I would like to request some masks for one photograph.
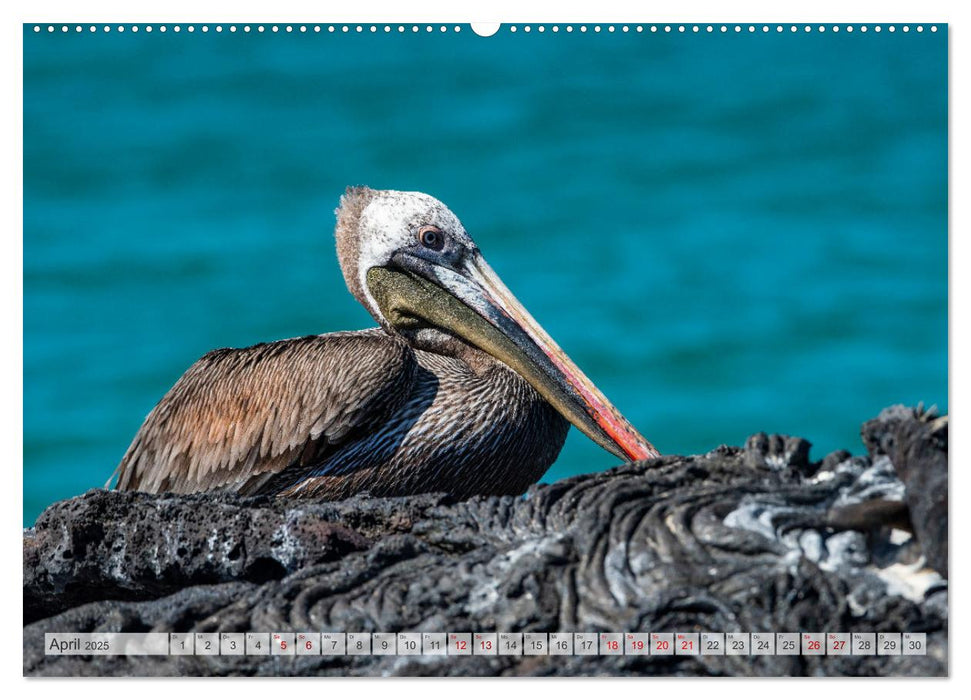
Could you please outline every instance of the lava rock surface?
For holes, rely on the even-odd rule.
[[[759,433],[742,448],[723,446],[705,455],[666,457],[532,487],[524,497],[479,497],[460,502],[440,493],[401,498],[356,497],[335,503],[240,497],[231,494],[161,495],[96,490],[50,506],[24,534],[24,674],[57,676],[258,675],[546,676],[651,675],[882,675],[947,676],[947,416],[895,406],[862,427],[868,455],[854,457],[843,450],[811,463],[807,440]],[[927,632],[926,656],[467,656],[167,656],[45,656],[44,632],[153,632],[467,631],[472,632],[798,631]],[[914,533],[902,543],[899,528]]]

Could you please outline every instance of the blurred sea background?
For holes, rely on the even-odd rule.
[[[52,502],[105,484],[147,413],[193,361],[210,349],[375,325],[345,289],[333,249],[333,211],[345,185],[428,191],[455,210],[500,276],[544,327],[639,429],[665,453],[698,453],[763,430],[804,436],[814,443],[813,459],[841,447],[860,454],[859,425],[893,403],[948,405],[947,32],[820,32],[664,33],[502,31],[489,39],[463,31],[316,32],[160,31],[38,33],[24,27],[24,524]],[[575,430],[545,480],[610,468],[617,460]]]

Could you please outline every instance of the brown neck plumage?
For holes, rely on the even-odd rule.
[[[367,187],[348,187],[340,200],[339,206],[335,212],[337,219],[335,231],[335,239],[339,264],[348,289],[361,304],[367,307],[366,299],[358,277],[358,266],[360,251],[360,232],[359,223],[362,212],[378,192]]]

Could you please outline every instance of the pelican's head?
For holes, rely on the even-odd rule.
[[[402,334],[417,345],[440,333],[466,342],[503,362],[530,383],[557,411],[599,445],[626,461],[660,456],[654,447],[642,437],[544,331],[493,272],[457,217],[440,201],[424,193],[372,190],[362,186],[347,189],[337,210],[336,240],[339,260],[348,288],[386,330]]]

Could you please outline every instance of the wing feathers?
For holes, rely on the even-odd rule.
[[[417,370],[413,353],[403,341],[377,330],[312,336],[243,348],[214,350],[195,362],[149,414],[118,467],[117,489],[127,490],[188,492],[224,488],[252,494],[288,467],[310,466],[351,436],[376,428],[408,394]]]

